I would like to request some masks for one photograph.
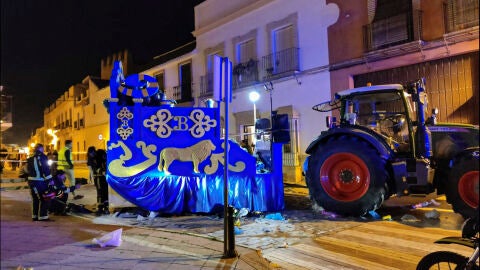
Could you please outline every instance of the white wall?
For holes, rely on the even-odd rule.
[[[274,111],[277,107],[292,105],[299,115],[300,143],[300,154],[304,152],[309,143],[325,129],[325,118],[327,114],[316,112],[311,109],[313,105],[330,99],[330,78],[328,70],[318,72],[314,69],[328,65],[328,54],[327,27],[337,20],[339,13],[338,7],[333,4],[326,5],[325,1],[319,0],[283,0],[267,1],[245,2],[243,7],[235,5],[243,0],[229,0],[237,8],[237,12],[227,16],[219,17],[218,11],[210,7],[222,5],[226,1],[220,0],[208,0],[195,8],[201,13],[196,15],[206,16],[203,20],[196,19],[197,27],[194,33],[197,40],[197,53],[194,58],[193,72],[195,81],[205,74],[205,49],[224,43],[224,55],[234,60],[234,50],[232,39],[238,36],[244,35],[252,30],[257,28],[257,54],[259,58],[271,53],[268,40],[267,24],[280,20],[292,14],[297,13],[298,44],[300,49],[300,65],[302,73],[298,76],[299,84],[293,76],[279,81],[273,81],[274,90],[272,96]],[[270,113],[270,102],[269,95],[264,89],[262,84],[252,87],[235,90],[233,102],[230,108],[231,113],[253,110],[253,106],[247,97],[250,91],[255,90],[262,95],[257,103],[257,109],[263,115]],[[232,115],[230,121],[234,124],[234,119]]]

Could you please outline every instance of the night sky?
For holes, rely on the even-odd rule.
[[[35,129],[43,125],[43,110],[50,105],[74,84],[79,83],[88,75],[99,76],[101,59],[125,49],[130,51],[136,64],[146,63],[154,56],[168,51],[193,40],[192,32],[194,28],[194,6],[204,1],[202,0],[137,0],[133,1],[89,0],[1,0],[1,84],[4,88],[3,94],[13,95],[13,127],[2,134],[4,143],[14,143],[26,146],[27,140]]]

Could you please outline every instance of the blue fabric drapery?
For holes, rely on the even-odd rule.
[[[147,210],[171,214],[194,213],[211,213],[215,207],[224,204],[223,192],[224,188],[224,181],[223,176],[208,176],[204,175],[196,176],[156,176],[119,178],[108,175],[107,180],[110,186],[120,195],[133,204]],[[228,184],[228,203],[237,209],[246,208],[251,211],[270,212],[276,212],[284,209],[284,196],[282,179],[277,177],[273,174],[259,174],[254,177],[234,176],[229,177]]]

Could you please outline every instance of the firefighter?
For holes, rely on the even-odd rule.
[[[106,214],[106,215],[110,214],[109,210],[108,193],[108,184],[106,180],[106,174],[107,158],[106,151],[102,149],[97,149],[95,155],[96,159],[95,166],[95,184],[97,192],[97,201],[98,205],[96,214],[101,215]]]
[[[75,186],[71,186],[69,187],[65,186],[66,175],[64,171],[58,170],[56,174],[52,179],[49,184],[49,190],[55,191],[55,198],[51,202],[50,209],[49,207],[50,212],[56,215],[60,215],[64,216],[67,215],[67,207],[68,193],[72,193],[74,190],[79,189],[81,185],[79,183]]]
[[[30,188],[31,192],[32,200],[32,221],[50,221],[48,214],[49,203],[48,190],[48,183],[52,178],[52,177],[48,163],[48,159],[44,152],[44,148],[42,144],[37,144],[34,149],[34,155],[27,159],[28,177],[28,184]]]

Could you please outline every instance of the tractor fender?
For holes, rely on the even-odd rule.
[[[474,248],[475,243],[473,239],[458,237],[446,237],[435,241],[435,243],[440,244],[455,244],[462,245],[467,247]]]
[[[449,167],[452,168],[457,162],[463,158],[472,159],[472,158],[477,160],[477,162],[480,158],[479,156],[480,154],[480,147],[476,146],[478,147],[470,147],[463,150],[455,155],[450,161]]]
[[[362,140],[365,141],[378,151],[379,155],[385,160],[389,160],[392,155],[392,151],[384,139],[372,131],[366,128],[357,127],[351,128],[345,128],[339,127],[322,132],[317,138],[310,143],[305,152],[310,155],[318,145],[327,141],[333,137],[347,136],[352,137],[357,137]]]

